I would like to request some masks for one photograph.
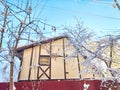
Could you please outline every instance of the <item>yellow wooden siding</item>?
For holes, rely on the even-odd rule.
[[[79,73],[78,64],[77,57],[72,57],[74,58],[70,58],[66,59],[66,78],[70,79],[73,78],[79,78]]]
[[[51,58],[51,72],[50,71],[50,69],[48,69],[45,73],[49,76],[50,74],[51,73],[51,79],[65,79],[65,72],[64,68],[66,68],[66,79],[73,79],[80,78],[80,74],[81,76],[81,78],[92,78],[94,73],[79,73],[79,69],[80,71],[81,72],[85,70],[85,65],[84,67],[83,63],[85,59],[84,59],[79,53],[77,58],[77,53],[73,53],[75,52],[75,47],[69,44],[68,40],[65,37],[63,42],[63,39],[56,40],[51,42],[45,43],[40,46],[37,46],[33,47],[33,55],[30,53],[32,53],[32,48],[28,49],[25,49],[23,54],[22,67],[20,75],[20,79],[18,80],[28,80],[30,65],[31,55],[32,55],[32,59],[30,80],[36,80],[37,78],[38,68],[39,64],[38,65],[39,56],[41,55],[45,56],[46,55]],[[43,75],[39,78],[42,79],[48,79],[48,77],[42,72],[40,68],[39,69],[39,74],[38,76]],[[40,66],[44,71],[50,66],[47,66],[42,65]],[[90,71],[92,72],[92,67],[88,67],[88,72]],[[95,72],[95,77],[99,77],[100,76],[96,73]],[[65,59],[65,63],[66,67],[64,67],[64,61]],[[64,42],[64,46],[63,48],[63,44]],[[51,45],[51,49],[50,47]],[[40,55],[39,53],[40,51]],[[65,49],[65,52],[64,51]],[[65,54],[65,57],[64,55]]]
[[[57,57],[56,59],[52,59],[51,62],[51,79],[65,79],[64,76],[64,62],[63,57]]]
[[[64,48],[65,52],[63,52],[63,39],[58,39],[60,40],[52,41],[51,45],[51,53],[50,51],[50,43],[46,43],[41,45],[40,55],[50,55],[50,52],[51,54],[51,79],[65,79],[64,63],[64,59],[66,63],[66,78],[69,79],[75,78],[79,78],[79,73],[77,55],[73,54],[75,52],[75,48],[71,45],[69,43],[67,39],[64,39],[64,44],[65,44]],[[31,71],[30,80],[36,80],[37,78],[37,72],[38,70],[36,66],[38,66],[39,50],[39,46],[35,46],[33,49],[33,54],[32,58]],[[43,75],[39,78],[42,79],[48,79],[48,78],[41,70],[40,68],[39,70],[39,77],[42,73]],[[41,68],[45,71],[48,66],[41,66]],[[79,55],[79,59],[80,61],[82,60],[84,61],[81,55]],[[45,73],[48,75],[49,75],[49,71],[48,69]],[[28,77],[24,77],[25,75],[23,77],[27,80]],[[63,54],[63,53],[65,53],[65,59]],[[29,69],[26,71],[29,72]],[[23,56],[23,60],[25,59]],[[26,51],[27,50],[23,51],[26,52]],[[27,61],[30,63],[29,61],[31,60]],[[86,75],[81,75],[84,76]],[[25,66],[24,68],[26,68]],[[24,74],[26,74],[25,72]]]
[[[28,48],[30,49],[26,49],[23,54],[22,66],[21,69],[20,76],[19,80],[28,80],[29,75],[30,63],[32,51],[32,48]]]
[[[108,59],[112,58],[110,59],[112,59],[112,62],[111,67],[115,69],[116,68],[120,68],[120,53],[119,55],[120,51],[120,46],[118,45],[114,45],[112,49],[112,56],[111,58],[110,55],[111,50],[110,47],[107,47],[103,52],[104,56]]]
[[[31,67],[31,71],[30,80],[36,80],[37,78],[38,65],[39,53],[39,46],[37,46],[33,48],[32,62]]]
[[[120,68],[120,46],[119,45],[115,45],[113,46],[112,57],[112,66],[111,64],[112,68],[117,69],[115,68]]]
[[[64,64],[63,51],[63,39],[58,39],[60,40],[52,41],[52,45],[51,48],[52,46],[51,50],[52,48],[51,53],[51,79],[65,79],[64,74]]]
[[[60,40],[52,41],[52,47],[51,45],[52,49],[51,54],[54,55],[63,56],[63,39],[58,39]]]
[[[40,55],[50,55],[50,43],[44,43],[46,44],[42,44],[41,47]]]

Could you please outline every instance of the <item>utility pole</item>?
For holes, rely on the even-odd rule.
[[[120,10],[120,6],[117,0],[114,0],[115,3],[118,9]]]

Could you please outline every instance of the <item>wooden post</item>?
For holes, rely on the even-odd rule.
[[[65,53],[65,42],[63,37],[63,51],[64,63],[64,79],[66,79],[66,66]]]
[[[51,64],[51,60],[52,48],[52,41],[50,41],[50,61],[49,68],[50,66],[49,74],[50,80],[51,78],[51,66],[52,68]]]

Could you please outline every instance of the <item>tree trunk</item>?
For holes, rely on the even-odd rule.
[[[13,59],[10,63],[10,90],[13,90],[13,69],[14,63]]]

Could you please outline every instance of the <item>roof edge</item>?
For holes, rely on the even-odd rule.
[[[18,53],[24,50],[24,49],[28,49],[28,48],[32,47],[46,43],[47,43],[53,40],[56,40],[64,38],[69,38],[65,35],[61,36],[59,36],[51,38],[50,38],[43,40],[42,40],[38,42],[33,43],[26,45],[18,47],[17,50]]]

